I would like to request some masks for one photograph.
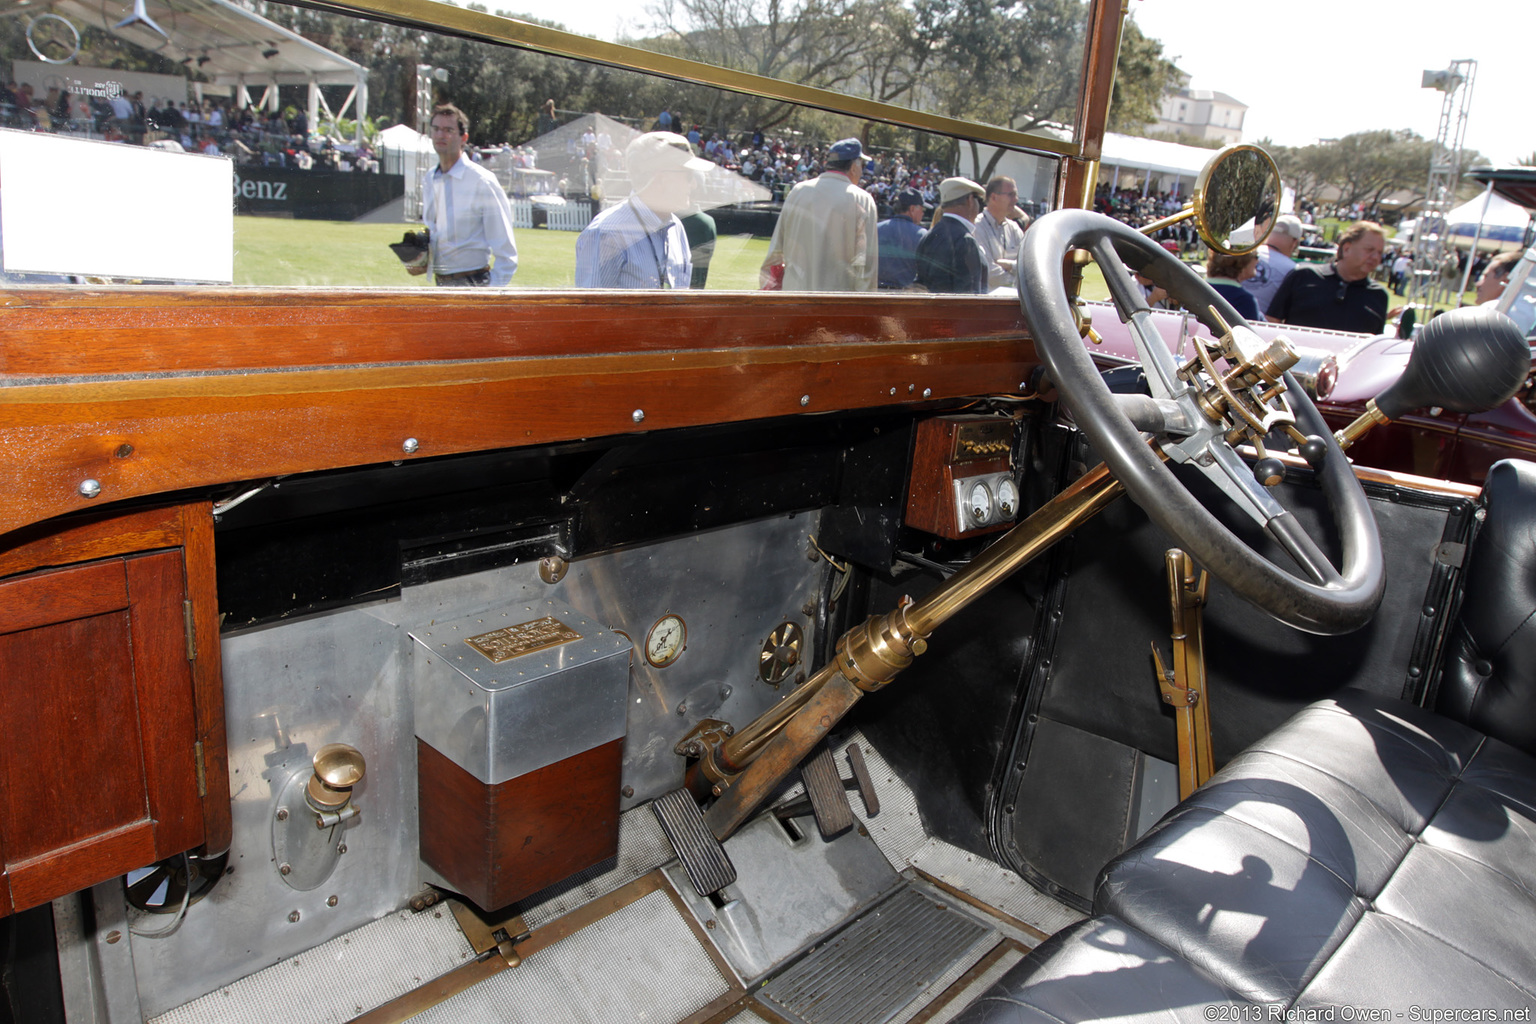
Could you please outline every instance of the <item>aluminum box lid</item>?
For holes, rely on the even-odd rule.
[[[521,602],[451,620],[434,621],[408,631],[415,644],[414,686],[417,735],[486,784],[497,784],[624,736],[631,642],[626,637],[554,600]]]

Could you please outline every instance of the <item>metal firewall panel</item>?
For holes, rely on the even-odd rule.
[[[154,1016],[279,961],[303,952],[402,907],[423,883],[418,857],[415,713],[411,692],[414,658],[407,630],[525,601],[557,600],[597,623],[624,632],[637,648],[630,671],[623,776],[625,809],[681,785],[684,763],[672,748],[701,718],[721,718],[739,727],[793,691],[795,672],[777,689],[757,677],[763,640],[786,620],[813,633],[811,616],[824,564],[807,558],[808,535],[817,532],[816,514],[774,517],[575,561],[558,584],[545,584],[532,562],[406,588],[398,598],[225,636],[222,649],[233,816],[230,872],[169,937],[131,940],[145,1016]],[[324,884],[300,893],[284,883],[274,860],[271,823],[275,797],[292,773],[306,770],[314,751],[329,742],[351,742],[367,757],[368,774],[354,793],[361,812],[347,824],[346,852]],[[686,623],[686,646],[664,667],[653,667],[641,654],[648,631],[668,614]],[[160,927],[158,915],[141,926]]]
[[[417,849],[415,746],[405,632],[379,617],[377,607],[342,611],[225,637],[222,652],[233,825],[228,874],[206,898],[191,906],[181,927],[169,937],[132,939],[143,1012],[150,1017],[369,922],[401,906],[416,885]],[[361,813],[344,825],[347,850],[323,885],[301,893],[287,885],[274,862],[272,824],[279,792],[294,772],[307,772],[315,751],[329,742],[353,743],[367,758],[367,774],[353,794]],[[158,914],[139,923],[145,929],[164,927]]]

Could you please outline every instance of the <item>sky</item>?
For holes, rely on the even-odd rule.
[[[1478,61],[1464,143],[1504,167],[1536,151],[1536,118],[1531,111],[1536,92],[1528,74],[1536,55],[1536,2],[1521,0],[1461,5],[1435,0],[1284,0],[1263,6],[1213,0],[1132,0],[1132,16],[1145,34],[1162,41],[1166,55],[1191,77],[1191,88],[1221,91],[1248,105],[1243,141],[1255,142],[1266,137],[1281,145],[1299,146],[1364,130],[1409,128],[1430,139],[1437,133],[1443,94],[1421,87],[1422,70],[1448,68],[1453,61],[1471,59]]]
[[[1192,77],[1191,88],[1221,91],[1248,105],[1243,142],[1268,138],[1281,145],[1299,146],[1364,130],[1408,128],[1429,139],[1437,132],[1443,94],[1420,86],[1422,70],[1447,68],[1454,60],[1478,60],[1464,143],[1504,167],[1536,151],[1536,117],[1530,113],[1536,90],[1527,73],[1536,58],[1536,0],[1506,0],[1458,5],[1435,0],[1283,0],[1265,5],[1237,0],[1131,0],[1132,15],[1144,33],[1164,42],[1164,52]],[[644,10],[650,0],[583,0],[576,18],[567,0],[503,0],[487,3],[491,8],[517,10],[564,23],[573,30],[606,39],[649,22]]]

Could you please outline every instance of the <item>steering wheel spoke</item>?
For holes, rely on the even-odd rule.
[[[1073,417],[1132,499],[1198,561],[1247,600],[1297,628],[1318,633],[1343,633],[1362,626],[1374,613],[1384,589],[1384,569],[1374,518],[1356,478],[1308,399],[1285,374],[1296,356],[1282,340],[1264,342],[1206,282],[1156,243],[1114,220],[1088,211],[1065,210],[1042,217],[1026,235],[1018,272],[1022,308],[1039,352]],[[1153,395],[1138,402],[1110,394],[1079,337],[1066,295],[1061,263],[1071,249],[1087,249],[1099,263],[1121,319],[1130,325]],[[1338,529],[1342,557],[1337,568],[1232,447],[1248,441],[1263,455],[1265,433],[1295,425],[1324,439],[1327,450],[1317,469]],[[1168,460],[1193,465],[1274,540],[1301,572],[1272,563],[1229,530],[1184,487],[1140,435],[1143,428],[1154,435]],[[1213,345],[1197,341],[1196,357],[1181,365],[1167,348],[1126,265],[1149,277],[1195,315],[1219,340]],[[1271,460],[1260,459],[1266,480],[1279,475]]]

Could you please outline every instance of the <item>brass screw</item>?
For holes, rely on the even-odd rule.
[[[335,907],[338,903],[338,898],[336,895],[332,895],[327,898],[326,903],[328,907]]]
[[[293,910],[288,916],[289,923],[298,923],[302,917],[298,910]]]
[[[276,813],[276,817],[278,821],[286,821],[289,816],[289,812],[287,808],[279,808]]]
[[[286,863],[279,864],[279,870],[281,875],[286,876],[290,874],[292,869],[290,864]]]

